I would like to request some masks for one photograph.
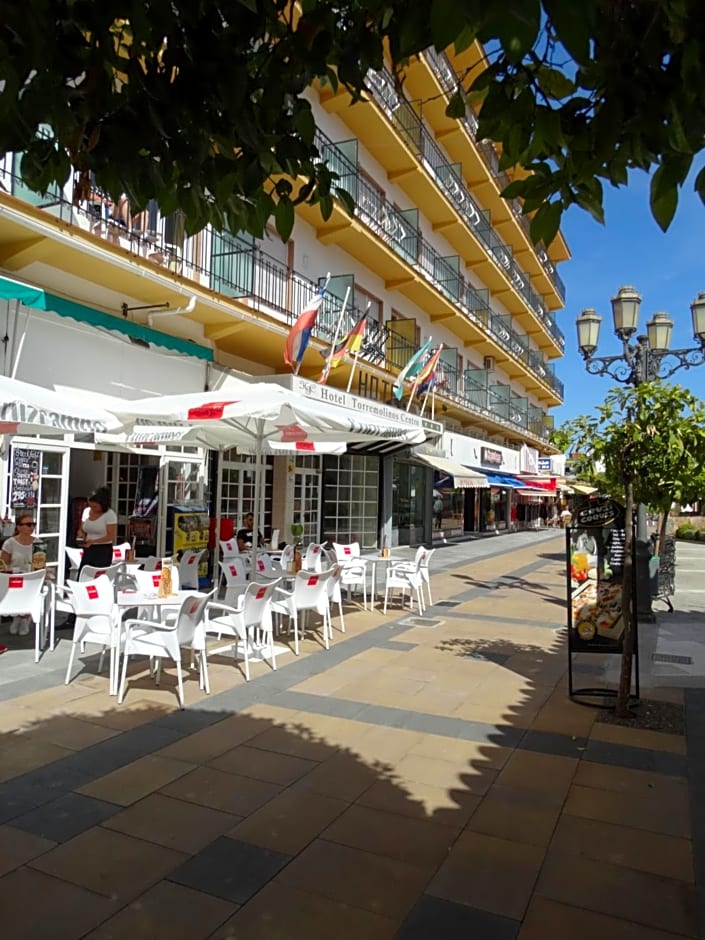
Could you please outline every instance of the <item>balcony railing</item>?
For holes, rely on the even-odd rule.
[[[471,139],[475,141],[478,152],[500,187],[505,188],[511,181],[507,174],[499,169],[499,157],[491,141],[478,141],[476,136],[478,126],[477,119],[472,109],[468,108],[465,117],[461,119]],[[424,56],[449,98],[455,93],[458,87],[458,77],[444,53],[440,53],[431,48],[425,52]],[[565,285],[544,249],[537,249],[539,260],[555,287],[562,301],[565,301]],[[526,233],[530,238],[530,219],[523,213],[521,204],[518,199],[507,200],[513,214]]]
[[[201,285],[275,316],[290,327],[319,285],[266,253],[259,246],[228,234],[221,235],[210,231],[186,238],[182,219],[176,214],[166,217],[150,212],[148,228],[137,230],[106,217],[104,199],[77,206],[66,195],[55,192],[40,196],[27,190],[20,178],[0,164],[0,181],[6,191],[81,230],[89,232]],[[379,236],[459,307],[471,322],[484,329],[563,398],[563,386],[540,355],[527,347],[527,340],[512,329],[510,317],[493,313],[489,305],[487,292],[474,289],[442,258],[427,245],[405,216],[387,203],[382,193],[375,189],[366,178],[353,176],[368,189],[366,203],[372,214],[366,217]],[[369,317],[361,358],[388,369],[402,367],[388,358],[388,328]],[[314,335],[328,343],[333,340],[338,317],[326,314],[327,307],[338,303],[329,297],[314,330]],[[349,329],[362,313],[359,307],[352,302],[343,329]],[[439,273],[446,278],[443,286],[438,281]],[[402,366],[415,350],[411,348]]]
[[[489,213],[481,209],[472,197],[461,176],[453,170],[453,165],[409,102],[398,94],[391,74],[385,70],[367,72],[367,80],[379,105],[416,158],[443,193],[448,197],[486,249],[489,256],[512,284],[549,333],[563,349],[565,345],[564,337],[538,293],[532,289],[529,275],[513,260],[511,247],[503,242],[491,226]],[[520,211],[522,207],[518,204],[512,209]],[[492,153],[496,159],[495,150],[490,147]]]
[[[405,213],[393,206],[379,187],[372,184],[336,145],[319,130],[316,137],[318,148],[325,156],[332,170],[337,172],[339,185],[351,195],[356,207],[356,217],[382,240],[405,262],[423,276],[428,283],[447,298],[473,324],[489,333],[498,344],[524,364],[555,391],[562,387],[541,355],[537,352],[529,349],[527,339],[515,331],[510,317],[497,314],[490,307],[487,289],[476,289],[429,244],[417,227],[415,209]]]

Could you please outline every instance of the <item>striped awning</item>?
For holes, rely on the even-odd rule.
[[[447,477],[447,482],[437,481],[435,485],[461,489],[484,489],[488,487],[487,478],[485,474],[474,471],[449,459],[433,455],[417,454],[413,458],[418,462],[426,464]]]

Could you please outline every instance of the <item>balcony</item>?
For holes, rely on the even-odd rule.
[[[466,344],[484,355],[495,356],[510,376],[519,379],[525,387],[553,405],[561,402],[562,387],[551,371],[544,356],[540,352],[530,349],[527,337],[517,332],[510,316],[497,314],[490,308],[488,291],[475,289],[460,273],[457,257],[442,257],[424,238],[418,227],[418,210],[402,211],[393,206],[380,188],[373,184],[343,152],[343,144],[337,146],[319,131],[317,141],[319,149],[338,176],[338,183],[350,193],[357,207],[353,220],[339,207],[327,221],[323,223],[315,207],[298,207],[301,214],[316,227],[320,242],[337,244],[384,278],[388,288],[398,290],[428,312],[432,322],[440,321]]]
[[[530,219],[522,213],[521,203],[517,200],[504,200],[498,195],[512,181],[507,173],[499,170],[499,156],[490,141],[477,141],[477,119],[470,107],[460,121],[445,117],[445,106],[457,88],[458,76],[445,54],[429,49],[409,73],[408,82],[410,89],[421,92],[430,100],[426,108],[438,136],[456,159],[465,159],[469,164],[471,181],[482,193],[483,201],[492,206],[497,222],[520,248],[525,256],[534,276],[540,279],[542,292],[548,296],[552,294],[561,302],[552,306],[562,306],[565,301],[565,286],[547,252],[540,246],[534,248],[529,232]],[[489,182],[472,162],[470,151],[475,152],[489,172],[493,185]],[[458,138],[460,127],[471,144],[465,147]],[[428,70],[433,74],[436,84],[428,84]]]
[[[490,223],[489,214],[478,206],[465,185],[460,167],[453,164],[429,132],[409,101],[399,95],[388,72],[378,71],[367,74],[377,108],[370,101],[346,108],[339,114],[385,167],[391,180],[397,182],[433,225],[459,253],[467,264],[504,303],[526,331],[535,334],[537,344],[558,356],[564,352],[565,338],[539,295],[532,289],[529,276],[513,260],[511,247],[503,243]],[[324,106],[337,111],[344,97],[324,98]]]

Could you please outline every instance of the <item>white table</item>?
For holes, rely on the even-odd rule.
[[[391,565],[408,561],[410,559],[400,556],[390,555],[385,557],[379,552],[361,554],[360,558],[367,561],[371,566],[372,571],[371,580],[370,603],[371,609],[374,610],[374,602],[376,590],[376,564]]]
[[[116,603],[119,608],[129,608],[136,607],[141,608],[150,607],[161,612],[164,607],[179,607],[186,597],[202,593],[191,589],[182,589],[165,597],[160,597],[157,591],[149,592],[126,589],[117,592]]]

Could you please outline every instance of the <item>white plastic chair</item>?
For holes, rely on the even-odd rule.
[[[35,662],[39,662],[40,650],[45,645],[46,631],[50,624],[45,608],[43,589],[46,573],[46,569],[36,571],[16,574],[4,572],[0,572],[0,616],[17,616],[30,613],[35,625]]]
[[[279,552],[279,543],[280,531],[277,527],[277,529],[272,530],[271,536],[269,544],[272,551],[275,552]]]
[[[347,588],[348,597],[351,598],[353,587],[361,587],[363,598],[363,608],[367,610],[367,560],[360,558],[354,558],[345,562],[339,562],[342,566],[342,571],[340,581],[340,585]]]
[[[302,566],[304,570],[315,572],[321,572],[323,569],[323,550],[319,544],[313,542],[308,545],[302,561]]]
[[[179,578],[179,582],[185,590],[187,588],[198,590],[199,586],[199,569],[200,561],[206,549],[198,550],[186,550],[178,564]]]
[[[226,604],[237,606],[238,599],[244,592],[247,585],[247,567],[243,558],[237,556],[233,556],[228,559],[224,560],[219,563],[221,570],[221,579],[224,579],[226,586],[224,599]]]
[[[282,549],[278,562],[281,572],[285,574],[289,574],[292,568],[294,559],[295,547],[293,544],[287,544],[284,549]]]
[[[359,541],[345,544],[334,542],[332,544],[332,549],[335,554],[337,562],[342,563],[348,562],[359,557],[361,553]]]
[[[388,566],[386,573],[384,607],[384,613],[387,614],[388,599],[390,590],[401,589],[401,605],[403,609],[406,590],[410,595],[410,605],[413,610],[412,593],[415,591],[419,615],[424,611],[422,579],[417,566],[413,571],[409,566],[409,562],[396,564]]]
[[[194,593],[182,600],[176,619],[172,624],[143,619],[129,619],[124,624],[125,635],[122,674],[118,699],[119,704],[123,702],[127,681],[127,666],[129,657],[133,655],[144,655],[157,660],[158,664],[154,672],[155,683],[159,684],[161,659],[170,657],[176,665],[179,704],[183,710],[185,702],[181,666],[181,648],[187,646],[199,655],[199,688],[207,689],[207,679],[205,653],[205,634],[203,618],[206,605],[214,594]]]
[[[345,628],[343,612],[341,583],[344,566],[336,564],[330,570],[330,577],[327,582],[329,598],[329,604],[337,603],[340,619],[340,628],[341,632],[345,633]]]
[[[147,571],[155,571],[161,569],[161,558],[152,555],[145,558],[142,563],[142,570]]]
[[[235,642],[217,650],[232,648],[234,657],[242,649],[246,682],[250,679],[249,658],[255,652],[265,658],[268,652],[271,659],[272,669],[276,671],[276,653],[274,645],[271,610],[273,596],[279,582],[275,581],[268,584],[250,582],[236,605],[230,605],[217,600],[209,601],[205,608],[204,633],[234,638]],[[207,651],[204,644],[202,658],[204,672],[205,690],[209,692],[207,672]]]
[[[429,565],[431,557],[436,549],[427,549],[423,546],[420,546],[417,551],[413,562],[400,562],[398,567],[402,567],[420,574],[422,582],[422,596],[425,607],[433,604],[430,585],[430,578]],[[428,593],[428,602],[427,604],[423,588],[424,583],[426,585]]]
[[[83,549],[65,546],[65,550],[69,563],[69,567],[68,578],[72,580],[77,580],[77,573],[81,563],[83,555]]]
[[[93,580],[105,574],[114,586],[117,579],[122,570],[122,564],[118,563],[105,568],[100,568],[88,565],[84,566],[80,573],[79,582],[83,582]]]
[[[264,581],[269,580],[281,578],[281,571],[275,568],[271,556],[267,553],[259,553],[256,559],[253,577],[254,580]]]
[[[294,627],[295,654],[299,655],[299,624],[298,613],[313,610],[322,616],[323,637],[325,648],[329,649],[332,635],[330,609],[329,583],[333,576],[332,571],[315,573],[302,570],[296,574],[293,591],[287,592],[280,588],[272,604],[272,612],[288,616]]]
[[[64,684],[69,685],[77,646],[80,644],[82,652],[86,643],[102,647],[97,671],[102,673],[105,651],[110,648],[109,694],[116,694],[119,671],[119,647],[120,613],[115,604],[113,584],[106,575],[102,575],[93,580],[69,583],[67,587],[70,602],[76,618],[73,633],[71,649]]]
[[[132,549],[132,544],[129,542],[125,542],[113,547],[113,564],[126,561],[127,556],[127,552]]]
[[[223,560],[234,557],[240,554],[240,553],[236,538],[231,540],[227,540],[219,542]]]

